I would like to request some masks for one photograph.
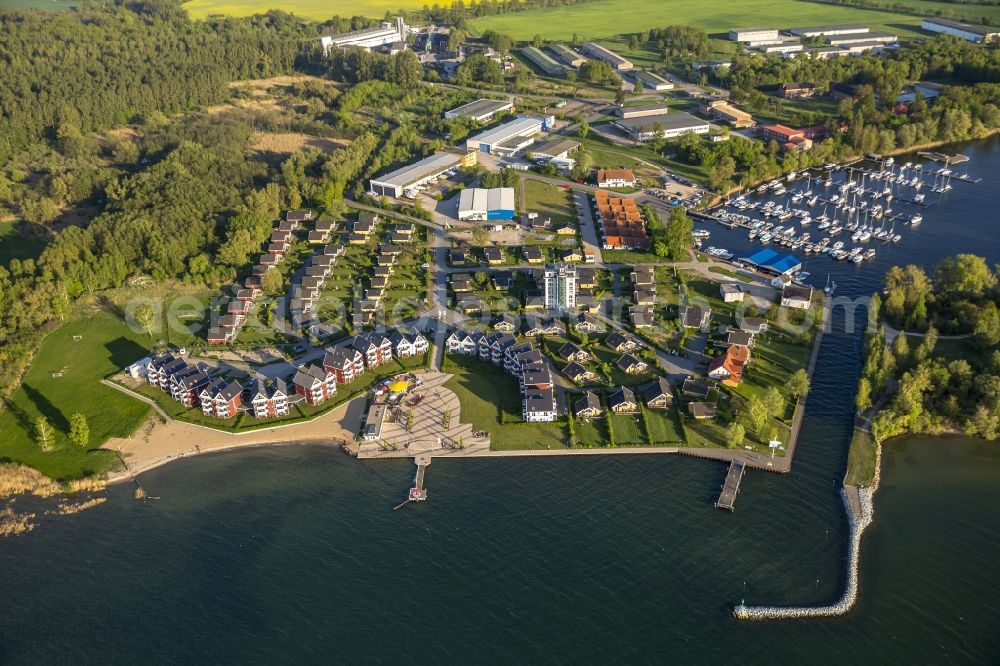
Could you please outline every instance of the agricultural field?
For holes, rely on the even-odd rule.
[[[56,480],[68,480],[108,471],[119,464],[112,452],[94,450],[110,437],[122,437],[131,434],[147,417],[151,407],[100,383],[101,379],[146,355],[154,340],[149,336],[132,331],[118,315],[102,310],[81,319],[64,324],[45,339],[23,381],[0,414],[0,457],[28,465]],[[75,446],[67,440],[69,418],[76,411],[87,416],[90,433],[90,446],[86,448]],[[56,432],[54,450],[43,453],[33,439],[34,423],[40,415],[45,415]]]
[[[752,4],[752,20],[748,19],[748,4],[731,1],[708,3],[697,0],[671,0],[655,3],[638,3],[628,0],[596,0],[591,2],[570,6],[479,18],[470,22],[470,28],[474,35],[490,29],[511,35],[514,39],[529,40],[538,33],[543,39],[570,40],[575,33],[586,39],[595,39],[623,33],[637,32],[673,24],[682,24],[700,28],[714,36],[748,23],[784,28],[800,25],[815,25],[845,23],[863,23],[875,30],[891,31],[903,37],[914,37],[926,34],[919,29],[920,18],[915,16],[792,0],[761,0]],[[912,4],[929,9],[937,3],[909,0]],[[982,9],[996,10],[977,6],[968,10],[982,15]],[[954,5],[946,4],[947,8],[955,12]]]
[[[401,9],[421,9],[425,3],[414,0],[344,0],[334,3],[322,0],[193,0],[182,5],[192,18],[199,19],[214,15],[245,16],[264,13],[270,9],[282,10],[302,17],[319,21],[324,21],[336,15],[344,17],[361,16],[380,18],[388,12],[395,12]],[[39,3],[43,0],[15,0]]]
[[[67,11],[82,3],[77,0],[4,0],[0,4],[0,8],[37,9],[43,9],[51,11]]]

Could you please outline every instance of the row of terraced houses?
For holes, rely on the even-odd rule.
[[[556,420],[557,412],[553,380],[548,366],[543,355],[530,341],[519,342],[514,335],[498,331],[490,333],[456,330],[451,333],[445,342],[448,353],[473,356],[499,367],[518,379],[520,387],[523,419],[530,422],[550,422]]]
[[[311,405],[321,404],[336,394],[338,384],[348,384],[360,377],[367,370],[377,368],[396,358],[414,357],[426,353],[430,344],[419,331],[414,329],[406,332],[397,329],[386,335],[374,332],[364,333],[355,337],[349,345],[328,349],[322,360],[322,365],[314,364],[304,366],[297,371],[292,381],[296,393],[303,396],[306,402]]]
[[[149,385],[156,387],[187,407],[200,407],[204,415],[225,419],[235,417],[243,405],[257,418],[264,418],[288,415],[289,388],[283,380],[268,382],[261,378],[249,380],[247,389],[239,381],[210,377],[206,367],[200,367],[170,353],[164,353],[151,359],[146,369],[146,380]]]
[[[146,368],[145,377],[149,385],[159,388],[186,407],[200,407],[205,415],[226,419],[236,416],[241,408],[259,418],[288,415],[290,401],[296,394],[309,405],[321,405],[337,393],[337,384],[348,384],[362,375],[366,370],[378,367],[396,358],[414,357],[428,352],[429,344],[425,337],[416,330],[406,331],[394,330],[387,335],[368,333],[357,336],[346,346],[329,349],[320,364],[306,364],[296,370],[290,382],[279,379],[269,381],[262,377],[245,379],[248,390],[239,381],[210,376],[211,366],[190,364],[183,358],[166,353],[153,357]]]

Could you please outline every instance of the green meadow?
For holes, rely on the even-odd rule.
[[[643,3],[632,0],[597,0],[576,5],[479,18],[470,23],[471,31],[477,35],[488,29],[508,34],[516,39],[527,40],[538,34],[544,39],[569,40],[575,33],[587,39],[607,37],[616,34],[640,32],[651,28],[679,24],[702,28],[712,36],[739,27],[769,26],[780,29],[798,26],[844,23],[862,23],[874,30],[892,31],[906,38],[921,34],[919,17],[886,12],[814,3],[800,0],[756,0],[752,3],[725,0],[718,2],[704,2],[700,0],[671,0]],[[910,0],[910,4],[923,6],[945,4]],[[994,10],[978,6],[973,9],[982,14],[981,9]]]
[[[113,452],[93,450],[108,438],[130,435],[149,414],[150,407],[100,383],[102,378],[145,356],[153,340],[128,328],[119,316],[107,311],[101,311],[84,319],[68,322],[50,334],[42,344],[20,387],[15,391],[0,414],[0,460],[26,464],[57,480],[68,480],[106,471],[119,465]],[[89,421],[91,448],[80,447],[68,442],[69,418],[75,412],[82,412]],[[56,432],[54,450],[44,453],[33,439],[35,420],[44,414]]]

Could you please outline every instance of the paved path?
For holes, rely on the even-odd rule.
[[[883,327],[887,344],[891,345],[894,340],[898,335],[903,334],[909,337],[913,337],[924,338],[928,334],[924,333],[913,332],[896,329],[887,323],[883,322]],[[938,335],[937,340],[961,340],[971,338],[973,334],[969,334],[951,335]]]
[[[166,421],[173,421],[173,418],[168,415],[155,401],[131,389],[129,389],[107,379],[100,379],[101,383],[122,393],[148,404]]]

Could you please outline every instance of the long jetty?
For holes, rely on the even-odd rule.
[[[734,511],[734,505],[739,489],[740,484],[745,472],[746,466],[742,461],[734,460],[730,464],[724,484],[722,486],[719,498],[715,504],[715,508],[725,509],[730,511]]]

